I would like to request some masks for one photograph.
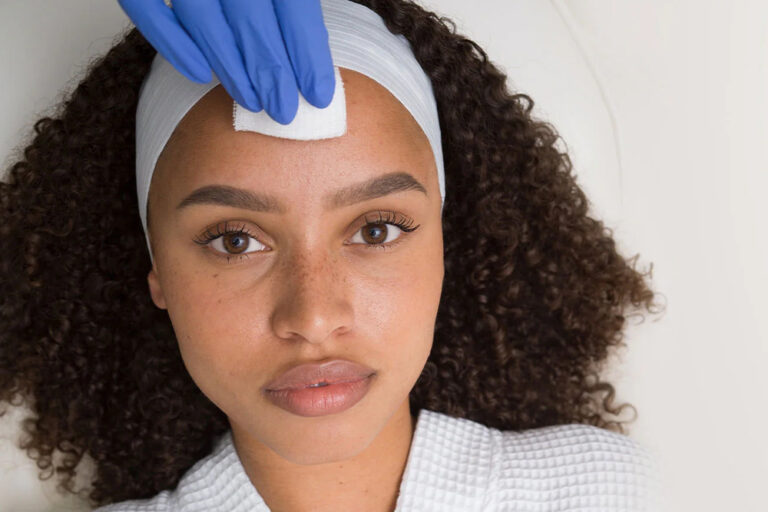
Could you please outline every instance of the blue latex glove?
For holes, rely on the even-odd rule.
[[[255,112],[265,109],[274,120],[286,125],[293,120],[298,108],[298,88],[309,103],[319,108],[327,107],[334,94],[335,79],[327,32],[322,15],[320,0],[172,0],[173,7],[168,7],[163,0],[117,0],[121,7],[142,34],[162,56],[187,78],[198,83],[208,83],[212,78],[211,67],[230,95],[241,105]]]

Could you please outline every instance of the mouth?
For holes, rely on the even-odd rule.
[[[323,363],[305,363],[293,367],[283,373],[264,387],[265,391],[272,392],[310,388],[328,387],[334,385],[354,382],[369,377],[376,373],[373,369],[355,362],[343,359],[336,359]]]
[[[280,389],[269,389],[266,391],[282,391],[303,389],[312,388],[326,387],[335,385],[342,384],[350,383],[359,381],[361,378],[350,378],[352,379],[340,380],[331,382],[325,381],[309,384],[302,386],[293,386]],[[366,378],[372,375],[369,375],[362,378]]]
[[[352,407],[363,399],[367,394],[376,375],[375,373],[368,376],[349,381],[329,383],[324,381],[312,384],[308,384],[301,388],[289,388],[271,391],[267,391],[266,396],[273,404],[295,415],[307,417],[323,416],[342,412]]]

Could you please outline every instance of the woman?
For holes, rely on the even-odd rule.
[[[599,379],[600,364],[621,341],[627,306],[653,308],[654,293],[618,253],[602,223],[587,216],[587,200],[575,182],[567,156],[555,150],[556,131],[530,117],[532,102],[527,96],[508,94],[505,79],[479,47],[415,4],[395,0],[358,2],[382,16],[391,32],[405,36],[432,84],[440,118],[445,174],[445,211],[430,142],[406,109],[373,79],[343,69],[349,132],[327,141],[294,141],[231,130],[231,97],[219,86],[199,101],[177,126],[157,162],[148,198],[148,230],[154,261],[151,269],[134,191],[136,112],[139,90],[156,52],[135,29],[94,66],[55,119],[46,118],[36,123],[37,136],[0,190],[3,207],[1,272],[7,291],[2,300],[2,399],[32,399],[38,417],[25,425],[41,461],[49,466],[55,447],[68,455],[60,467],[70,491],[76,465],[88,453],[98,468],[87,499],[110,510],[525,510],[544,507],[640,510],[644,505],[631,496],[646,485],[642,449],[622,433],[612,385]],[[366,392],[337,410],[317,411],[316,402],[274,398],[285,371],[303,362],[335,359],[356,363]],[[272,213],[210,204],[212,184],[241,190],[232,197],[269,197]],[[342,200],[363,183],[383,176],[400,191],[353,203]]]

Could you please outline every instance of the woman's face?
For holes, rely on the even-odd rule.
[[[428,140],[406,109],[382,85],[358,73],[342,68],[347,105],[348,132],[340,138],[310,141],[282,139],[253,132],[235,132],[232,125],[232,101],[220,84],[195,105],[178,126],[159,159],[150,190],[150,234],[155,264],[148,277],[154,304],[168,311],[186,368],[203,393],[226,413],[237,436],[244,436],[297,463],[308,464],[351,457],[368,446],[396,412],[408,407],[408,396],[430,353],[444,272],[440,198],[436,167]],[[266,384],[297,364],[336,358],[348,359],[372,368],[377,373],[366,396],[350,408],[337,414],[309,417],[291,413],[269,402],[262,390]],[[215,204],[210,193],[181,207],[177,206],[199,188],[217,184],[244,190],[224,197],[239,199],[239,204]],[[258,194],[269,209],[248,209],[243,203]],[[366,181],[394,175],[361,195]],[[207,236],[243,229],[245,233],[220,236],[204,246]],[[381,222],[404,223],[411,232]]]

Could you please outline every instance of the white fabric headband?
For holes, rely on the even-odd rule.
[[[290,124],[283,125],[273,120],[264,110],[254,113],[234,102],[233,123],[236,130],[248,130],[286,138],[302,139],[323,138],[343,135],[346,131],[346,107],[343,84],[337,67],[344,67],[368,76],[389,90],[413,116],[429,140],[437,167],[441,201],[441,215],[445,194],[443,157],[438,112],[430,80],[416,59],[406,38],[389,31],[380,16],[369,8],[348,0],[320,0],[324,20],[329,36],[329,43],[336,74],[336,87],[333,100],[327,108],[319,109],[308,103],[299,92],[298,114]],[[212,82],[200,84],[187,79],[158,53],[151,64],[151,68],[140,89],[136,117],[136,179],[139,211],[151,259],[153,260],[146,220],[149,188],[157,159],[175,128],[189,110],[209,91],[220,83],[214,72]]]

